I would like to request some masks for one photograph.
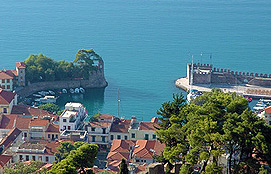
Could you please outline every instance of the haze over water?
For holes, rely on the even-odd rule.
[[[120,108],[120,115],[128,119],[133,115],[147,120],[156,115],[156,111],[163,102],[171,100],[173,93],[182,92],[174,86],[174,80],[186,75],[186,64],[191,61],[189,54],[193,54],[196,62],[213,63],[215,67],[224,68],[229,68],[234,71],[270,73],[271,59],[271,0],[250,1],[246,0],[208,0],[204,1],[198,0],[116,0],[112,1],[106,0],[58,1],[38,1],[30,0],[26,1],[13,0],[0,2],[0,68],[15,69],[15,61],[23,61],[31,54],[41,53],[54,59],[72,61],[79,48],[92,48],[105,60],[105,75],[109,85],[104,91],[100,89],[89,90],[82,100],[79,95],[72,99],[62,98],[58,103],[63,104],[68,100],[82,101],[90,113],[98,112],[117,115],[117,89],[119,88],[121,101]],[[212,60],[208,57],[212,52]],[[199,56],[202,51],[204,56]]]

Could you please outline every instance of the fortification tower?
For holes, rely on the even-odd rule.
[[[192,82],[194,84],[210,84],[211,82],[212,68],[212,64],[201,64],[197,63],[199,64],[192,64],[187,64],[187,76],[190,86],[191,84],[191,79],[193,79]],[[191,78],[191,74],[192,72],[193,74],[193,78]],[[191,68],[193,67],[193,69]]]
[[[25,72],[26,66],[24,62],[16,62],[16,69],[18,77],[17,82],[18,80],[18,84],[16,85],[21,86],[25,86]]]

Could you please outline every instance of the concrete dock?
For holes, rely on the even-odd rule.
[[[240,85],[220,84],[216,84],[213,83],[209,84],[193,84],[191,88],[192,89],[196,89],[200,91],[206,92],[211,91],[212,88],[218,88],[225,92],[229,92],[232,93],[234,92],[239,94],[242,95],[254,98],[271,98],[271,89],[270,87],[266,87],[251,85],[246,84]],[[184,78],[180,78],[175,81],[175,85],[179,88],[180,88],[188,92],[190,88],[189,81],[187,77],[182,77]]]

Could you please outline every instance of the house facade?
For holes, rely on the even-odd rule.
[[[10,114],[13,108],[13,106],[17,105],[17,94],[14,92],[8,91],[1,89],[0,90],[0,114]]]

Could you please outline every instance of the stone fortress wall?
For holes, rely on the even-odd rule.
[[[217,84],[222,83],[232,85],[244,84],[260,86],[269,87],[271,87],[271,74],[255,73],[245,72],[231,71],[230,69],[214,68],[212,64],[201,64],[197,63],[199,64],[193,64],[193,84],[210,84],[212,83]],[[188,63],[187,68],[187,77],[189,80],[189,84],[191,84],[191,75],[190,77],[192,65]]]

